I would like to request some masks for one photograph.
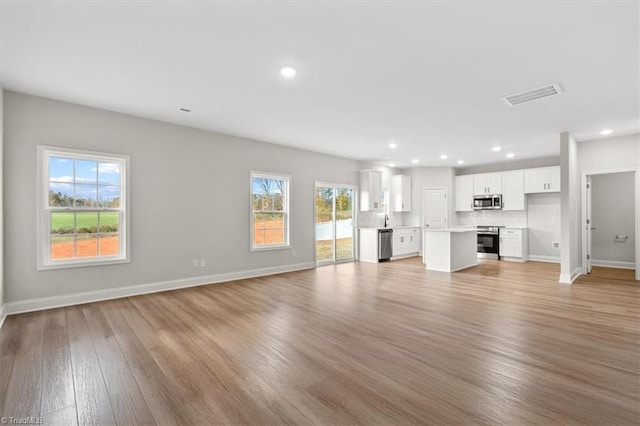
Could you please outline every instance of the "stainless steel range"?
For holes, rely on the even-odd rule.
[[[499,252],[499,226],[477,226],[477,246],[478,258],[493,259],[500,259]]]

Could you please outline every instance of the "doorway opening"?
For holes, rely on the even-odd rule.
[[[591,274],[593,266],[613,268],[636,269],[636,280],[638,276],[638,261],[637,244],[638,232],[637,225],[638,215],[636,198],[638,190],[636,182],[636,170],[618,170],[589,173],[584,173],[582,181],[583,186],[582,227],[583,257],[583,273]]]
[[[355,253],[356,195],[356,186],[321,183],[316,183],[314,196],[315,206],[315,259],[318,266],[327,264],[347,262],[355,261]]]

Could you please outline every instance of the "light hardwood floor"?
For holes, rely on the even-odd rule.
[[[0,332],[0,412],[6,417],[44,416],[44,424],[212,424],[381,424],[448,423],[555,424],[559,423],[640,424],[640,286],[630,271],[608,271],[599,267],[570,286],[558,284],[558,265],[531,262],[524,264],[490,261],[454,274],[425,271],[417,257],[383,264],[351,263],[310,270],[13,316],[9,317]]]

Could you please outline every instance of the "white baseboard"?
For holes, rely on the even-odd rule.
[[[547,256],[529,255],[528,258],[529,261],[534,261],[552,263],[560,263],[560,259],[559,257]]]
[[[314,268],[315,262],[306,262],[297,264],[265,268],[197,277],[129,286],[57,296],[23,300],[14,302],[9,302],[4,305],[4,314],[9,315],[94,302],[165,291],[197,286],[265,276]]]
[[[414,257],[418,256],[419,254],[415,252],[407,254],[391,257],[390,260],[398,260],[407,258]]]
[[[509,262],[523,263],[527,261],[528,260],[527,258],[523,258],[509,257],[501,256],[501,260]]]
[[[593,266],[600,266],[613,268],[628,269],[635,269],[635,263],[633,262],[612,261],[608,260],[601,260],[593,259],[591,262]]]
[[[572,275],[564,274],[560,274],[559,281],[559,283],[566,284],[572,284],[575,279],[582,273],[582,268],[578,267],[570,274]]]
[[[1,305],[0,306],[0,329],[2,326],[6,318],[5,305],[3,304]]]

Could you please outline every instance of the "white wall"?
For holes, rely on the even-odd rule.
[[[150,283],[273,267],[313,263],[314,181],[320,181],[357,185],[358,162],[284,147],[100,110],[11,92],[5,92],[4,116],[5,120],[4,161],[5,185],[5,298],[9,302]],[[126,264],[36,272],[35,202],[36,198],[36,148],[39,144],[126,154],[131,156],[131,264]],[[291,174],[291,242],[293,250],[249,252],[249,174],[250,170]],[[207,268],[192,269],[191,259],[207,258]]]
[[[626,136],[606,138],[578,143],[578,162],[580,171],[584,173],[627,168],[636,168],[640,163],[638,151],[640,150],[640,135],[636,134]]]
[[[448,204],[449,209],[448,218],[449,225],[453,226],[457,224],[455,212],[455,201],[454,194],[455,172],[453,168],[414,168],[406,170],[405,174],[411,176],[412,182],[412,210],[405,215],[404,225],[409,226],[424,226],[423,211],[423,196],[424,188],[447,188]]]
[[[462,175],[486,173],[534,168],[542,167],[557,166],[560,164],[560,160],[559,156],[554,156],[552,157],[544,157],[528,159],[516,160],[514,159],[501,161],[496,163],[474,166],[458,168],[456,170],[456,175]]]
[[[633,134],[615,137],[609,137],[591,141],[581,142],[578,145],[578,158],[579,170],[581,174],[591,174],[593,175],[602,173],[640,168],[640,134]],[[636,266],[640,265],[640,239],[637,238],[637,233],[640,228],[640,187],[640,173],[636,173],[635,197],[636,201],[636,248],[635,252],[636,274],[636,279],[640,280],[640,268]],[[583,204],[581,192],[578,196],[579,203]],[[579,220],[584,220],[581,216]]]
[[[529,249],[529,255],[532,260],[536,260],[560,262],[560,248],[554,248],[553,243],[561,241],[561,193],[542,193],[540,194],[531,194],[527,195],[527,218]]]
[[[624,173],[600,174],[591,176],[592,209],[592,226],[596,228],[593,232],[592,245],[592,258],[594,264],[628,264],[619,266],[633,266],[635,259],[635,174],[631,172]],[[616,235],[626,235],[630,237],[625,241],[616,241]]]
[[[565,132],[560,135],[561,159],[561,269],[559,281],[563,283],[571,283],[580,273],[581,266],[580,207],[580,178],[578,164],[578,153],[577,142],[569,133]]]

